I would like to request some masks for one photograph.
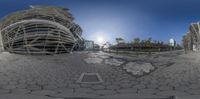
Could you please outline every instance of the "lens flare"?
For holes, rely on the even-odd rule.
[[[97,38],[97,42],[101,44],[104,42],[104,38],[102,36],[98,36]]]

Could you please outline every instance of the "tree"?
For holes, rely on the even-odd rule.
[[[165,45],[164,44],[163,40],[162,42],[161,40],[161,46]]]
[[[146,42],[148,43],[146,44],[151,44],[152,40],[152,39],[153,38],[149,37]]]
[[[116,38],[116,40],[117,44],[124,43],[124,39],[120,38]]]
[[[160,42],[157,40],[153,40],[153,44],[158,44]]]
[[[139,44],[140,42],[140,38],[134,38],[133,42],[131,43],[135,44]]]

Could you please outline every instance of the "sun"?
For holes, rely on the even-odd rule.
[[[104,38],[102,36],[98,36],[97,38],[97,42],[101,44],[104,42]]]

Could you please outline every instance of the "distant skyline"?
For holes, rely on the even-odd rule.
[[[13,12],[26,9],[31,5],[42,5],[59,6],[63,7],[68,8],[75,18],[75,22],[81,26],[83,30],[83,37],[89,40],[93,40],[98,43],[103,43],[107,41],[112,42],[110,43],[115,43],[115,38],[120,37],[124,38],[126,42],[131,42],[134,38],[138,37],[142,39],[146,39],[150,37],[154,40],[164,41],[165,43],[169,42],[169,38],[173,38],[178,42],[176,43],[181,43],[182,37],[189,29],[189,24],[197,22],[200,20],[200,1],[198,0],[17,0],[19,1],[13,0],[6,0],[4,1],[0,1],[0,7],[1,5],[0,14],[1,18]]]

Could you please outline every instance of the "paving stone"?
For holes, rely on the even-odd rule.
[[[200,95],[188,95],[186,96],[178,96],[177,99],[200,99]]]
[[[133,87],[133,88],[142,89],[146,88],[146,86],[144,85],[140,85],[142,84],[134,86]]]
[[[15,89],[17,87],[14,85],[7,85],[3,86],[3,89]]]
[[[110,90],[120,89],[120,86],[114,85],[109,85],[111,86],[107,86],[106,89],[112,89]]]
[[[35,85],[37,83],[34,81],[29,81],[31,82],[27,82],[27,84],[31,85]]]
[[[57,83],[56,86],[59,87],[66,87],[69,86],[65,83]]]
[[[113,90],[98,90],[94,91],[94,93],[99,95],[103,95],[116,94],[117,92]]]
[[[138,91],[138,93],[145,94],[153,94],[159,92],[159,90],[153,89],[142,89]]]
[[[91,98],[99,96],[98,95],[90,93],[58,93],[60,94],[50,95],[51,96],[57,98],[61,97],[64,98],[71,98],[69,97],[74,98]]]
[[[73,88],[80,88],[80,85],[78,84],[69,84],[68,87]]]
[[[15,81],[12,81],[8,83],[11,85],[15,85],[19,84]]]
[[[200,95],[200,89],[190,89],[185,91],[193,95]]]
[[[194,89],[200,89],[200,85],[198,84],[193,84],[189,86],[189,88]]]
[[[26,89],[15,89],[11,90],[11,93],[18,94],[26,94],[32,92],[30,90]]]
[[[0,99],[54,99],[46,96],[39,96],[28,94],[2,94],[1,96],[0,94]]]
[[[75,93],[90,93],[94,91],[95,90],[93,90],[90,88],[77,88],[76,90],[75,88]]]
[[[58,88],[58,87],[54,85],[55,86],[51,85],[48,85],[43,87],[45,90],[52,90]]]
[[[137,89],[130,88],[128,89],[121,89],[117,90],[117,92],[122,93],[136,93],[137,91]]]
[[[121,98],[122,99],[126,98],[131,99],[129,98],[140,99],[146,98],[150,99],[154,99],[155,97],[155,99],[159,98],[163,98],[163,99],[168,97],[160,96],[159,96],[148,94],[140,94],[128,93],[124,93],[122,94],[117,94],[111,95],[107,95],[99,97],[100,98],[118,98],[116,99]]]
[[[103,59],[99,58],[88,58],[83,60],[87,63],[99,64],[102,63]]]
[[[28,86],[25,84],[20,84],[15,86],[20,89],[24,89]]]
[[[93,85],[92,88],[96,90],[106,89],[105,88],[105,86],[101,85]]]
[[[73,93],[74,92],[72,88],[58,88],[56,89],[53,90],[59,92],[64,93]]]
[[[156,95],[167,96],[183,96],[190,95],[185,92],[175,91],[162,91],[155,94],[158,94]]]
[[[148,87],[147,88],[153,89],[154,87],[154,89],[158,88],[158,85],[156,84],[150,84],[146,86]]]
[[[164,91],[170,90],[173,90],[173,88],[168,86],[162,86],[157,89]]]
[[[189,87],[183,86],[182,86],[175,87],[175,90],[180,91],[185,91],[189,90]]]
[[[81,84],[81,87],[86,87],[87,88],[93,86],[90,84]]]
[[[95,53],[89,53],[88,56],[92,58],[95,58],[99,56],[100,55],[98,55]]]
[[[100,55],[99,57],[103,59],[109,58],[109,56],[105,55]]]
[[[106,59],[105,62],[105,64],[116,66],[119,66],[123,64],[125,62],[123,60],[115,59]]]
[[[123,83],[127,84],[130,83],[130,79],[129,81],[128,78],[123,79],[121,82],[121,83],[125,84]],[[128,75],[123,75],[126,76]]]
[[[41,90],[41,87],[40,86],[32,85],[30,86],[28,86],[27,89],[32,90]]]
[[[86,92],[90,92],[89,89],[80,89],[83,88],[91,88],[95,85],[78,84],[74,82],[78,79],[78,78],[82,72],[97,72],[101,73],[105,82],[101,84],[107,88],[103,89],[98,89],[94,92],[102,90],[111,90],[111,92],[101,91],[99,95],[105,95],[108,93],[115,95],[119,93],[124,94],[131,93],[129,85],[124,85],[126,89],[121,89],[120,85],[126,83],[130,83],[132,84],[131,88],[136,89],[140,94],[140,92],[145,94],[154,91],[145,91],[145,88],[152,89],[156,89],[161,85],[162,94],[170,94],[163,91],[174,91],[172,86],[174,86],[176,91],[181,91],[181,93],[176,93],[176,95],[194,94],[192,97],[198,97],[200,87],[199,83],[197,82],[199,78],[193,75],[197,75],[200,73],[192,71],[195,69],[199,69],[199,63],[191,62],[191,57],[189,61],[189,59],[175,56],[176,60],[169,60],[171,54],[166,54],[158,55],[162,58],[151,59],[150,57],[146,58],[145,57],[135,56],[135,58],[129,58],[119,55],[113,55],[114,57],[127,58],[127,60],[133,61],[134,59],[139,60],[143,58],[148,61],[157,62],[157,64],[160,64],[160,67],[157,66],[158,69],[148,75],[138,78],[132,76],[126,73],[122,68],[115,66],[107,66],[102,64],[103,61],[103,58],[107,59],[109,58],[103,57],[107,55],[97,52],[95,52],[93,56],[88,58],[98,58],[102,60],[102,62],[96,61],[102,63],[98,67],[85,64],[84,60],[87,54],[63,54],[57,55],[53,57],[49,56],[27,56],[15,54],[11,57],[9,56],[3,57],[0,62],[0,89],[0,94],[5,94],[13,92],[20,93],[26,93],[27,88],[29,90],[35,91],[46,90],[51,89],[56,91],[63,95],[67,93],[70,94],[77,95],[78,93],[86,95],[85,91]],[[166,64],[169,62],[176,61],[175,64],[168,67],[161,64]],[[15,89],[25,89],[25,90],[17,91],[14,92]],[[68,86],[64,86],[65,84],[69,84],[69,90]],[[2,53],[0,53],[0,58],[2,58]],[[14,60],[19,59],[16,61],[10,61],[14,59]],[[60,86],[60,91],[57,91]],[[5,98],[0,98],[1,99],[7,99]],[[33,99],[38,99],[37,97]],[[60,63],[61,65],[57,65]],[[56,68],[52,68],[56,66]],[[76,60],[76,62],[73,61]],[[194,99],[200,99],[196,98]]]
[[[111,85],[118,86],[119,86],[123,83],[122,82],[118,81],[110,81],[112,82]]]
[[[151,63],[143,62],[128,62],[127,64],[123,66],[123,70],[124,69],[128,72],[132,73],[134,75],[141,76],[145,74],[145,73],[149,73],[156,68],[154,66],[153,67]]]
[[[55,94],[58,93],[56,91],[48,90],[39,90],[37,91],[32,91],[31,94],[38,95],[44,95],[42,96]]]
[[[129,88],[133,85],[132,84],[126,83],[122,83],[120,86],[123,88]]]
[[[3,94],[10,93],[10,90],[8,89],[0,89],[0,94]]]

